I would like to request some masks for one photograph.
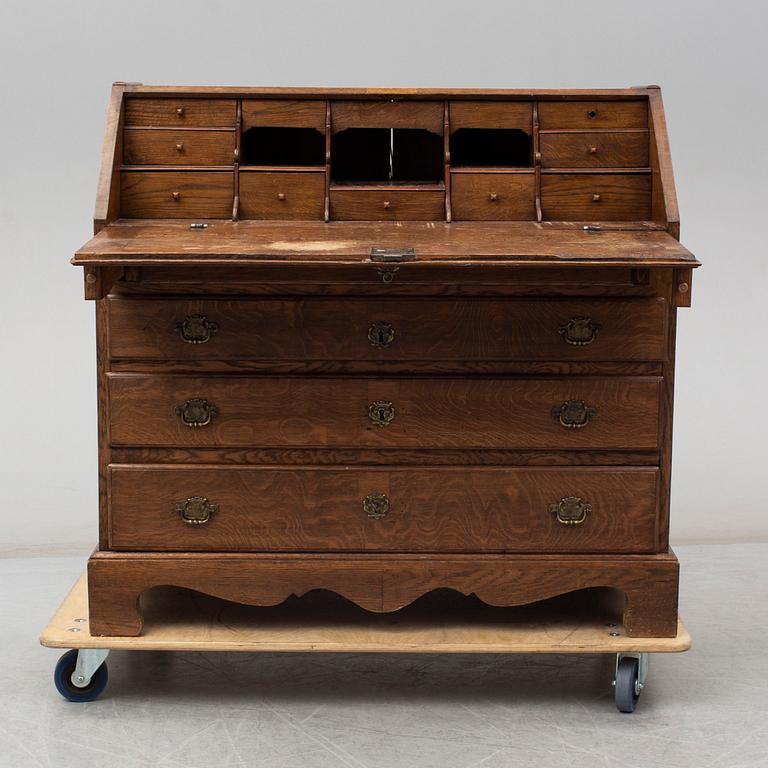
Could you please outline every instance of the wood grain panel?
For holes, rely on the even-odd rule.
[[[559,221],[616,221],[649,220],[651,215],[651,174],[604,174],[596,173],[574,174],[545,174],[541,175],[541,202],[544,219]]]
[[[234,198],[234,173],[224,171],[123,171],[121,173],[121,214],[127,218],[231,218]]]
[[[478,173],[452,172],[451,177],[451,207],[453,220],[532,220],[536,219],[535,206],[535,176],[534,172],[526,173],[508,172]]]
[[[273,127],[314,128],[325,133],[326,102],[319,100],[254,99],[243,99],[242,104],[242,110],[243,132],[253,127]]]
[[[450,132],[463,128],[519,129],[531,135],[533,123],[533,102],[474,101],[452,101],[449,106]]]
[[[275,551],[566,552],[652,552],[655,538],[657,470],[653,468],[580,469],[390,468],[379,469],[211,467],[111,467],[111,545],[113,549],[187,551]],[[579,526],[559,523],[549,507],[565,496],[578,496],[591,505],[593,510]],[[218,508],[203,525],[188,525],[174,512],[176,504],[194,495],[205,497]],[[372,493],[387,494],[390,509],[382,519],[369,519],[363,508],[363,498]]]
[[[324,219],[325,185],[325,172],[271,172],[241,171],[239,175],[240,219],[270,219],[277,220]]]
[[[332,101],[331,106],[332,129],[333,133],[349,128],[390,128],[425,129],[442,136],[443,130],[444,107],[442,102],[395,102],[383,101]]]
[[[596,449],[655,449],[658,444],[659,378],[485,379],[441,379],[283,378],[210,376],[202,377],[110,374],[109,387],[112,444],[116,446],[281,447],[500,448],[579,450]],[[584,428],[564,428],[552,411],[571,399],[583,400],[598,413]],[[205,398],[218,412],[209,425],[197,428],[186,426],[174,410],[192,398]],[[386,426],[377,425],[368,417],[369,405],[381,401],[393,403],[396,418]]]
[[[125,99],[125,124],[129,126],[160,127],[174,126],[179,127],[234,127],[236,123],[236,99],[212,99],[167,97],[168,98],[139,98],[127,95]]]
[[[307,298],[295,300],[125,299],[113,298],[108,301],[110,317],[110,354],[113,359],[156,360],[192,360],[399,361],[490,361],[505,360],[604,361],[663,360],[665,352],[666,302],[662,299],[588,300],[520,300]],[[179,328],[186,318],[201,314],[217,327],[206,343],[190,344],[183,340]],[[562,330],[573,318],[589,318],[599,328],[590,344],[582,345],[569,344]],[[368,335],[376,322],[390,324],[394,337],[386,346],[374,347]]]
[[[540,132],[541,163],[543,167],[566,168],[594,168],[649,167],[649,135],[647,130],[631,131],[594,131]]]
[[[336,188],[330,189],[330,215],[332,219],[351,221],[359,220],[410,221],[421,221],[442,220],[445,216],[445,191],[437,188],[430,189],[408,190],[392,187],[370,188]]]
[[[648,124],[648,100],[628,101],[588,101],[540,101],[538,107],[539,125],[542,130],[575,129],[646,129]]]
[[[235,131],[179,130],[157,130],[138,128],[129,128],[124,131],[123,163],[130,165],[232,165],[235,159],[234,155],[236,136]]]

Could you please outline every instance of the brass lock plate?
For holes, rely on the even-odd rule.
[[[416,257],[415,249],[411,247],[397,248],[372,247],[370,251],[370,261],[375,262],[395,262],[414,261]]]

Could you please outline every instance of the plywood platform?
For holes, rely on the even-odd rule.
[[[621,611],[602,590],[590,590],[519,608],[495,608],[448,590],[429,594],[401,611],[388,614],[371,614],[329,592],[313,592],[269,608],[242,606],[176,588],[156,588],[141,598],[146,620],[144,632],[140,637],[94,637],[88,631],[87,586],[85,574],[76,583],[39,639],[46,647],[142,650],[277,652],[498,653],[572,653],[681,652],[690,648],[691,639],[681,620],[675,638],[627,638],[621,626]]]

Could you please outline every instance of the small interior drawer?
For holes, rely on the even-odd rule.
[[[558,102],[540,101],[538,107],[539,128],[543,130],[574,129],[646,129],[648,124],[648,103],[644,101],[568,101]]]
[[[450,128],[451,132],[464,128],[518,129],[530,134],[532,130],[533,116],[533,102],[474,101],[455,101],[450,103],[449,110]]]
[[[240,215],[241,219],[271,219],[275,220],[324,219],[325,197],[325,172],[319,171],[282,172],[241,171],[239,177]]]
[[[169,126],[184,127],[234,127],[236,123],[236,99],[166,98],[142,98],[133,96],[125,99],[125,126],[164,127]]]
[[[543,219],[559,221],[620,221],[649,220],[651,216],[651,174],[609,174],[605,173],[559,174],[543,173],[541,177],[541,202]]]
[[[425,102],[359,101],[339,101],[331,103],[332,129],[334,133],[350,128],[423,129],[443,135],[444,109],[443,101]]]
[[[525,173],[475,173],[453,172],[451,176],[451,201],[452,219],[459,220],[535,220],[535,176],[533,172]]]
[[[124,132],[123,162],[128,165],[232,165],[235,160],[235,147],[236,139],[234,131],[186,130],[158,130],[142,128],[126,128]]]
[[[254,127],[310,128],[325,132],[326,112],[326,102],[317,100],[250,99],[243,99],[242,104],[242,126],[244,131]]]
[[[422,220],[429,221],[445,219],[445,192],[439,185],[418,189],[401,189],[394,186],[344,187],[330,188],[330,215],[333,220]]]
[[[234,173],[224,171],[146,171],[122,170],[121,175],[121,216],[128,218],[231,218],[234,199]]]
[[[649,163],[649,136],[647,130],[624,130],[620,131],[589,131],[541,132],[540,141],[541,163],[543,167],[565,168],[596,167],[647,167]]]

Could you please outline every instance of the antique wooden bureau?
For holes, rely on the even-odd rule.
[[[656,87],[604,91],[396,90],[154,87],[117,82],[111,95],[92,238],[72,260],[84,269],[86,298],[95,300],[98,360],[100,532],[88,569],[91,633],[134,636],[142,631],[140,593],[157,585],[175,585],[246,604],[269,605],[314,589],[332,590],[370,611],[395,611],[435,588],[449,588],[506,607],[586,588],[612,588],[624,594],[624,627],[631,636],[673,636],[677,629],[678,564],[668,542],[676,310],[690,304],[693,257],[679,242],[679,221],[660,90]]]

